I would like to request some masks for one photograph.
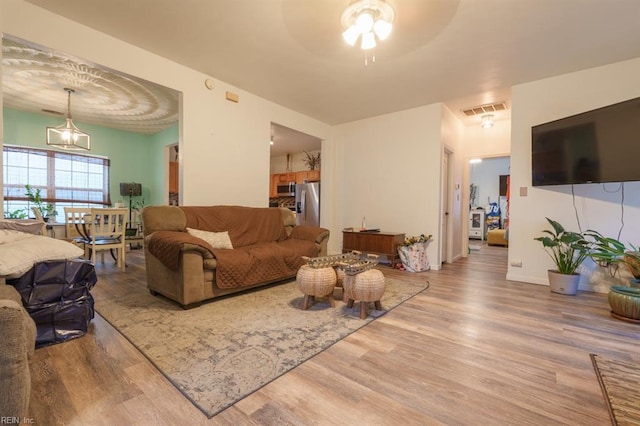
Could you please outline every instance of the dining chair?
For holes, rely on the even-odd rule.
[[[87,222],[90,222],[89,233],[89,242],[87,246],[90,256],[91,261],[95,264],[96,252],[109,250],[112,254],[116,251],[115,259],[119,268],[124,272],[126,267],[125,260],[125,233],[127,222],[128,209],[124,208],[93,208],[90,213],[91,217]],[[102,262],[104,262],[104,257],[102,252]]]
[[[64,207],[66,239],[76,245],[83,248],[85,251],[85,258],[89,258],[89,252],[87,246],[90,242],[89,233],[89,225],[91,224],[85,222],[85,217],[91,217],[91,213],[92,209],[90,208]]]

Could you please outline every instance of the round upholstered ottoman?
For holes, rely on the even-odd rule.
[[[611,309],[611,315],[616,318],[632,322],[640,322],[640,289],[632,287],[618,286],[612,286],[608,295],[608,299]]]
[[[355,301],[360,301],[360,318],[365,319],[367,315],[368,303],[374,301],[375,309],[382,310],[380,300],[386,288],[384,276],[378,269],[370,269],[352,276],[347,275],[344,281],[345,295],[348,300],[347,307],[352,308]]]
[[[315,297],[326,297],[331,307],[336,306],[333,297],[333,292],[337,279],[336,274],[333,267],[312,268],[308,265],[304,265],[297,271],[296,281],[298,288],[304,295],[304,299],[302,309],[305,310],[309,308],[311,301],[315,301]]]

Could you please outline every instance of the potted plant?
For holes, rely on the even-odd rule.
[[[306,157],[301,160],[309,167],[309,170],[314,170],[320,166],[321,158],[321,152],[311,153],[304,151],[305,156]]]
[[[605,237],[597,231],[590,230],[585,233],[586,237],[592,240],[589,256],[600,266],[605,266],[621,264],[624,265],[634,278],[630,281],[632,285],[640,285],[640,249],[631,243],[627,246],[618,240],[610,237]]]
[[[26,195],[30,203],[35,207],[39,209],[45,221],[48,222],[50,218],[55,218],[57,212],[54,207],[53,203],[48,203],[43,200],[41,196],[41,189],[39,188],[34,189],[31,185],[27,184],[25,186],[26,191],[25,195]]]
[[[590,245],[586,238],[580,233],[565,230],[561,224],[551,219],[546,218],[552,228],[543,231],[545,235],[534,239],[540,241],[547,252],[554,262],[556,266],[556,270],[548,270],[548,274],[551,291],[556,293],[574,295],[576,294],[580,277],[576,270],[588,256]]]

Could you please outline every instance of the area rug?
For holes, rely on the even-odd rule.
[[[608,406],[611,419],[613,425],[640,425],[640,366],[636,363],[612,359],[593,354],[590,356],[604,396],[605,401]]]
[[[428,283],[414,283],[386,278],[387,287],[381,301],[383,310],[373,310],[365,320],[359,319],[359,307],[357,303],[350,309],[339,299],[334,309],[321,300],[306,311],[300,309],[303,298],[294,281],[220,299],[189,310],[184,310],[174,303],[162,297],[153,297],[143,285],[133,286],[126,296],[110,296],[106,293],[95,292],[95,309],[102,316],[146,356],[179,390],[209,418],[315,355],[426,288]]]

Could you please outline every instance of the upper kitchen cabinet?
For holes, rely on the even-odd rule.
[[[313,182],[314,182],[320,181],[320,171],[321,170],[318,169],[314,170],[302,171],[296,172],[296,183]]]

